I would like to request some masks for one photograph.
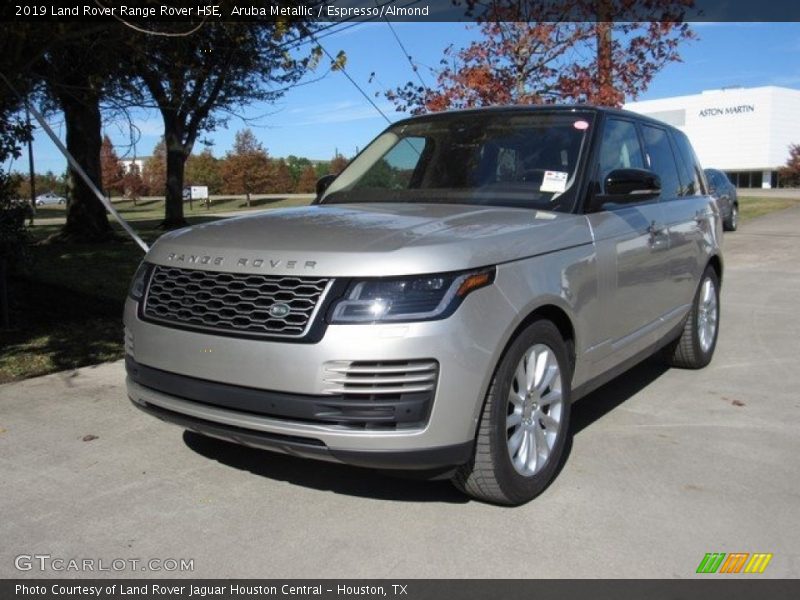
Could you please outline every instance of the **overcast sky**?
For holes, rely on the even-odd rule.
[[[235,131],[249,126],[272,156],[298,155],[316,159],[329,159],[337,151],[351,157],[387,125],[385,120],[341,73],[331,73],[321,81],[296,88],[274,105],[252,105],[245,115],[255,122],[245,123],[234,117],[226,128],[203,136],[211,140],[214,154],[221,157],[230,149]],[[658,75],[641,99],[650,99],[698,93],[704,90],[732,86],[752,87],[770,85],[800,88],[800,23],[699,23],[692,26],[700,39],[684,44],[682,51],[684,62],[670,65]],[[382,96],[375,98],[374,93],[405,83],[415,76],[386,23],[360,23],[341,33],[328,36],[320,41],[333,55],[343,49],[348,55],[347,71],[393,121],[402,117]],[[461,48],[477,36],[475,28],[463,23],[393,23],[404,45],[421,67],[420,72],[429,85],[434,80],[425,67],[437,65],[446,46],[452,43]],[[40,130],[35,137],[34,149],[37,172],[63,172],[67,162]],[[157,113],[135,114],[142,136],[135,149],[138,156],[149,155],[162,133],[162,121]],[[130,153],[127,129],[109,121],[104,127],[121,154]],[[50,121],[63,140],[64,128],[60,116],[54,116]],[[27,158],[23,157],[10,165],[13,170],[27,171]],[[375,79],[370,83],[370,76],[374,71]],[[203,149],[198,143],[195,153]]]

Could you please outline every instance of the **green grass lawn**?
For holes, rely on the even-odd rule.
[[[118,241],[100,244],[40,243],[61,228],[59,224],[34,225],[30,232],[35,244],[30,247],[30,258],[23,272],[11,281],[12,330],[0,332],[0,383],[123,358],[121,314],[130,279],[143,255],[141,249],[126,236],[117,223],[113,226],[120,232]],[[115,201],[116,207],[146,241],[151,244],[163,231],[157,227],[163,215],[163,200],[145,199],[134,206],[130,201]],[[742,221],[800,204],[799,200],[780,198],[748,198],[740,198],[740,212]],[[223,199],[213,201],[210,211],[197,203],[191,211],[186,204],[187,221],[195,224],[218,218],[208,213],[246,210],[245,201],[238,199]],[[255,199],[251,210],[308,204],[309,199]],[[65,216],[63,207],[41,207],[37,212],[37,219]]]
[[[740,219],[744,221],[777,211],[800,205],[800,200],[791,198],[759,197],[739,197]]]

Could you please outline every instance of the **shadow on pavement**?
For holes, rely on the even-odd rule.
[[[417,502],[465,503],[470,500],[456,490],[448,481],[428,479],[422,474],[410,472],[384,472],[300,458],[247,447],[205,436],[189,431],[184,431],[184,441],[188,447],[199,454],[225,465],[264,477],[310,488],[354,496],[396,501]],[[669,369],[654,357],[633,368],[575,403],[572,410],[572,428],[558,472],[563,468],[572,449],[572,435],[578,434],[650,384]]]
[[[637,365],[573,404],[571,418],[573,435],[578,434],[585,429],[649,385],[670,369],[657,357],[652,357]]]
[[[395,501],[457,503],[465,503],[470,500],[458,491],[447,481],[438,480],[432,481],[419,474],[402,472],[390,475],[384,472],[313,460],[298,458],[269,451],[251,448],[205,436],[189,431],[184,431],[184,441],[188,447],[197,453],[231,467],[250,472],[256,475],[309,488],[353,496]]]

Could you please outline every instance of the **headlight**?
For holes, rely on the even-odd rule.
[[[140,301],[144,294],[151,270],[151,265],[143,261],[140,264],[132,280],[128,294],[130,298],[136,301]]]
[[[330,319],[330,323],[360,323],[421,321],[441,319],[451,315],[466,296],[473,291],[491,284],[494,280],[495,271],[493,267],[476,271],[426,275],[409,277],[364,279],[354,281],[349,287],[344,298],[334,305]]]

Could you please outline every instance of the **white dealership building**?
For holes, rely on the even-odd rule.
[[[688,135],[703,166],[723,170],[739,188],[769,188],[778,186],[777,170],[787,162],[790,144],[800,144],[800,90],[771,86],[752,88],[728,88],[705,91],[699,94],[627,103],[626,109],[664,121],[681,129]]]

